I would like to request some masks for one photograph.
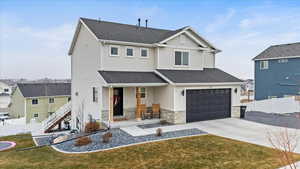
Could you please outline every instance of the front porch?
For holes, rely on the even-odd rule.
[[[152,87],[154,86],[142,87],[117,87],[103,88],[104,92],[109,99],[107,100],[108,110],[101,113],[103,115],[102,119],[106,119],[107,122],[110,123],[111,127],[116,126],[127,126],[133,124],[137,125],[138,124],[142,124],[157,123],[160,121],[161,113],[161,105],[156,97],[160,96],[157,93],[158,86]]]

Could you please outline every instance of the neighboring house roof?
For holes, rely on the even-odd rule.
[[[237,82],[241,82],[243,81],[219,69],[215,68],[205,68],[202,70],[172,70],[158,69],[157,71],[174,83],[226,83]]]
[[[89,28],[96,36],[99,39],[108,40],[112,40],[128,42],[144,43],[149,44],[160,42],[160,41],[173,35],[185,28],[183,28],[176,30],[169,30],[152,28],[148,28],[141,26],[139,27],[135,25],[131,25],[111,22],[92,20],[94,19],[81,18],[81,19]]]
[[[71,83],[20,83],[16,85],[19,87],[19,88],[21,92],[24,97],[31,97],[50,96],[67,96],[71,95]]]
[[[253,59],[253,60],[274,59],[284,58],[295,57],[300,57],[300,42],[296,43],[286,44],[276,45],[271,46],[262,52],[254,58]]]
[[[106,82],[109,83],[167,83],[166,81],[153,72],[137,72],[119,71],[98,71]]]

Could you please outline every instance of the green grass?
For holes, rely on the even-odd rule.
[[[24,151],[15,151],[16,148],[34,146],[30,135],[20,135],[18,136],[2,137],[0,140],[16,141],[18,147],[0,153],[0,168],[3,169],[87,169],[145,169],[149,168],[154,169],[191,169],[195,168],[212,169],[257,169],[278,168],[280,165],[276,156],[276,151],[272,149],[264,147],[210,135],[191,137],[151,143],[127,147],[108,151],[85,154],[70,155],[57,152],[51,148],[47,147]],[[300,155],[295,155],[296,159],[300,160]]]

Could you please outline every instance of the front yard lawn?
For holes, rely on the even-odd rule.
[[[112,150],[101,152],[86,154],[76,154],[72,155],[60,153],[48,147],[24,151],[15,151],[16,148],[27,147],[35,145],[29,135],[20,135],[0,138],[0,140],[14,141],[17,143],[17,147],[8,151],[0,152],[0,169],[89,169],[145,169],[149,168],[154,169],[191,169],[195,168],[212,169],[263,169],[270,168],[274,169],[279,167],[280,163],[276,157],[276,153],[273,149],[210,135],[198,136],[150,143]],[[300,155],[295,155],[296,159],[300,160]]]

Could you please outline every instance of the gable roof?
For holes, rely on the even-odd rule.
[[[17,85],[21,92],[24,97],[32,97],[51,96],[70,96],[71,94],[71,83],[19,83]]]
[[[174,83],[230,83],[241,82],[243,81],[219,69],[215,68],[205,68],[202,70],[174,70],[158,69],[157,71]]]
[[[138,72],[120,71],[98,71],[106,82],[109,83],[161,83],[163,84],[168,83],[164,80],[159,76],[153,72]]]
[[[300,57],[300,42],[296,43],[284,44],[278,45],[274,45],[269,47],[254,58],[252,59],[255,60],[272,59],[286,58],[293,57]]]
[[[80,18],[70,49],[68,54],[70,55],[72,54],[74,45],[77,38],[77,35],[82,24],[87,27],[87,28],[93,35],[98,40],[107,40],[121,42],[127,42],[143,44],[152,45],[163,42],[163,41],[174,37],[179,35],[185,31],[190,30],[194,32],[197,36],[209,45],[209,46],[217,51],[221,51],[216,48],[210,43],[202,37],[190,27],[186,26],[176,30],[161,29],[148,27],[147,28],[142,26],[138,27],[137,25],[133,25],[118,23],[92,19],[84,18]]]
[[[121,41],[128,42],[142,43],[151,44],[156,43],[166,38],[175,34],[181,30],[183,29],[183,28],[176,30],[168,30],[164,29],[148,28],[141,26],[139,27],[135,25],[131,25],[111,22],[105,21],[101,21],[90,19],[85,18],[81,18],[81,19],[85,24],[95,35],[98,39],[109,40]]]

